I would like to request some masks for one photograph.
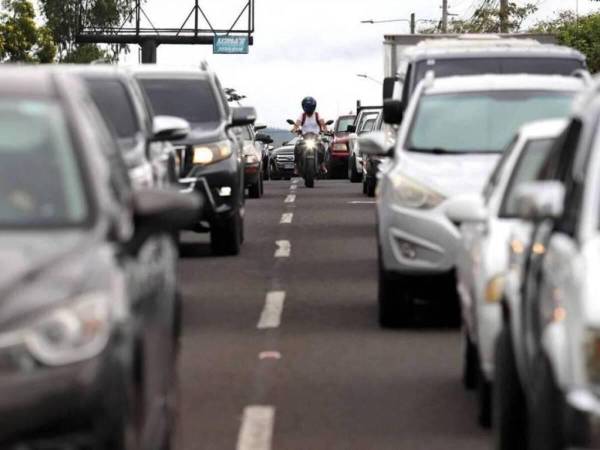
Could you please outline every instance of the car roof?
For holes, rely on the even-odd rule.
[[[144,65],[128,66],[127,70],[135,76],[141,78],[159,78],[163,77],[174,78],[193,78],[208,79],[212,74],[209,70],[202,67],[178,66],[157,65],[145,64]]]
[[[52,72],[36,66],[28,66],[5,64],[0,69],[0,95],[4,96],[51,99],[58,97],[58,91],[54,74]]]
[[[532,39],[500,38],[492,35],[482,39],[449,39],[427,40],[408,48],[403,52],[404,56],[414,60],[425,59],[481,58],[522,57],[570,58],[584,60],[585,56],[580,52],[568,47],[552,44],[543,44]]]
[[[128,76],[128,72],[122,67],[114,65],[106,64],[85,65],[83,64],[66,64],[64,65],[58,65],[52,66],[53,70],[68,73],[72,73],[78,75],[92,75],[95,77],[108,77],[106,78],[124,77]]]
[[[564,130],[568,123],[568,119],[565,118],[561,119],[553,119],[530,122],[522,126],[519,130],[518,134],[525,139],[529,140],[536,139],[545,139],[558,137]]]
[[[460,92],[494,91],[509,90],[537,90],[560,91],[580,91],[585,85],[584,81],[578,78],[558,75],[506,74],[496,75],[476,75],[447,77],[430,80],[427,78],[421,82],[425,84],[425,93],[429,95],[434,94]]]

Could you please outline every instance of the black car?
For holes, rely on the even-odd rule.
[[[82,77],[98,109],[114,134],[121,149],[134,187],[168,186],[178,184],[179,180],[179,169],[174,147],[168,142],[155,141],[154,137],[155,129],[159,128],[166,120],[176,124],[177,117],[154,116],[149,102],[137,82],[127,70],[111,66],[95,65],[97,66],[74,66],[67,69]],[[182,118],[178,128],[189,130],[189,125]]]
[[[182,117],[190,123],[192,130],[188,137],[175,143],[179,155],[181,176],[190,179],[197,179],[197,189],[209,191],[205,193],[214,201],[207,221],[197,223],[193,229],[200,232],[210,231],[212,252],[221,255],[235,255],[239,253],[244,234],[244,208],[245,196],[243,143],[232,128],[252,125],[257,117],[253,108],[230,108],[216,74],[204,69],[190,70],[165,69],[158,67],[141,67],[135,71],[135,75],[149,99],[156,114]]]
[[[295,169],[295,157],[294,152],[295,146],[299,138],[295,138],[272,151],[269,158],[268,173],[271,180],[289,179],[294,175]]]
[[[173,279],[165,277],[174,258],[147,241],[152,236],[169,240],[175,229],[194,220],[201,205],[198,197],[165,190],[145,189],[134,191],[119,148],[78,77],[50,69],[4,66],[0,71],[0,220],[4,268],[0,281],[0,448],[69,448],[78,447],[123,450],[138,448],[165,449],[173,428],[178,312]],[[171,132],[164,128],[163,139]]]

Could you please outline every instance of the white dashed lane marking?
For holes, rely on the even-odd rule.
[[[286,240],[279,240],[281,241],[276,241],[277,250],[275,252],[275,258],[286,258],[290,257],[291,253],[291,245],[290,241]]]
[[[350,201],[349,204],[376,204],[376,201]]]
[[[286,294],[284,291],[272,291],[267,293],[264,307],[261,316],[257,325],[257,329],[270,329],[279,327],[281,323],[281,318],[283,310]]]
[[[296,195],[292,194],[289,194],[285,199],[285,203],[294,203],[296,199]]]
[[[290,190],[294,191],[298,189],[296,188],[299,187],[295,184],[293,184],[290,186]]]
[[[292,213],[284,213],[281,218],[280,223],[281,224],[291,224],[293,220],[294,214]]]
[[[272,445],[273,430],[275,415],[275,410],[274,406],[255,405],[245,407],[236,449],[239,450],[270,450]]]

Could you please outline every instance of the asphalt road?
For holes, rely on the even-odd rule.
[[[241,256],[232,258],[211,258],[206,236],[186,234],[180,266],[180,277],[184,301],[184,334],[180,367],[181,391],[180,448],[184,450],[294,450],[349,449],[464,450],[490,448],[490,435],[476,426],[474,393],[465,393],[460,382],[460,337],[457,329],[381,330],[376,322],[376,244],[374,228],[374,205],[361,195],[361,186],[344,181],[319,181],[312,191],[288,181],[266,183],[266,197],[246,203],[246,239]],[[291,223],[280,223],[284,214],[294,214]]]

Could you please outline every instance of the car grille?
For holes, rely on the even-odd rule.
[[[289,155],[284,154],[282,155],[277,155],[276,158],[277,162],[294,162],[294,156],[293,154],[289,154]]]

